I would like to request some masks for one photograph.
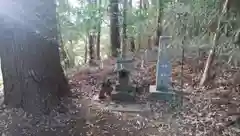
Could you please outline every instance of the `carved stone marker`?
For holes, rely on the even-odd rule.
[[[151,85],[149,91],[150,89],[151,96],[156,97],[159,99],[167,100],[171,100],[174,94],[171,90],[170,88],[171,78],[171,65],[168,53],[169,53],[167,47],[170,44],[171,36],[161,36],[159,40],[158,59],[156,67],[156,85]]]
[[[172,37],[160,37],[160,43],[158,51],[158,59],[156,67],[156,86],[158,91],[166,91],[170,86],[169,87],[171,80],[171,73],[172,69],[170,61],[167,47],[170,42],[171,38]]]

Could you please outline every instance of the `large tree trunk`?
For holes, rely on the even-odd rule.
[[[63,70],[60,64],[59,47],[57,41],[57,32],[56,9],[54,1],[45,1],[46,4],[39,7],[39,1],[30,2],[32,6],[29,6],[29,2],[21,1],[13,6],[21,6],[25,11],[24,13],[19,11],[13,13],[13,15],[22,17],[21,21],[14,18],[8,18],[8,16],[1,16],[1,19],[7,20],[10,22],[2,22],[0,31],[1,37],[0,53],[1,57],[1,66],[3,75],[4,87],[4,103],[9,107],[18,107],[22,108],[27,112],[34,114],[48,113],[56,108],[60,103],[60,97],[67,95],[70,92],[68,86],[67,81],[64,75]],[[36,13],[38,13],[39,20],[36,20]],[[15,9],[19,9],[19,7],[11,7]],[[6,2],[5,4],[10,4]],[[11,2],[10,6],[12,6]]]
[[[111,41],[111,45],[112,55],[113,57],[117,57],[118,53],[118,51],[116,50],[120,49],[120,41],[119,26],[119,22],[118,18],[119,12],[118,4],[118,0],[110,0],[110,29]]]

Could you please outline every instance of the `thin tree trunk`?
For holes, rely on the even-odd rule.
[[[135,40],[134,36],[130,36],[129,40],[130,38],[130,50],[131,52],[135,52],[136,47],[135,44]],[[132,0],[129,0],[129,12],[132,12]]]
[[[217,43],[219,39],[220,35],[220,27],[221,21],[224,15],[227,11],[227,6],[229,1],[227,0],[226,0],[223,6],[222,12],[219,14],[221,14],[219,18],[217,26],[216,31],[214,34],[213,42],[213,46],[211,50],[210,51],[205,67],[204,72],[200,81],[200,86],[204,86],[206,83],[207,81],[208,83],[211,74],[210,73],[210,68],[214,59],[216,47],[217,47]]]
[[[84,63],[86,64],[87,63],[88,53],[88,35],[85,40],[85,46],[84,59]]]
[[[157,26],[156,37],[155,46],[158,46],[159,42],[159,39],[162,34],[161,22],[163,11],[163,2],[162,1],[158,1],[158,13]]]
[[[94,63],[94,55],[95,57],[94,52],[94,38],[93,34],[89,34],[89,65],[91,65],[91,67]]]
[[[122,35],[123,33],[122,42],[122,55],[123,59],[126,55],[127,43],[126,44],[127,36],[126,30],[127,28],[127,23],[126,25],[127,21],[126,23],[127,19],[126,21],[127,17],[127,0],[124,0],[123,13],[123,31]]]
[[[143,7],[143,0],[140,0],[139,3],[139,9],[142,9]]]
[[[152,49],[152,40],[150,35],[148,38],[148,49]]]
[[[146,11],[148,9],[149,5],[149,1],[148,0],[144,0],[143,3],[143,7]]]
[[[100,57],[100,44],[101,32],[101,28],[102,18],[100,18],[98,24],[98,30],[97,37],[97,41],[96,48],[97,46],[96,50],[97,54],[96,57],[97,55],[97,60],[98,60],[102,59]],[[102,4],[101,0],[99,0],[99,14],[101,14],[101,4]]]
[[[139,31],[138,38],[138,50],[142,49],[141,48],[141,42],[142,36],[141,38],[141,33]],[[139,2],[139,6],[140,12],[142,12],[143,6],[143,0],[140,0]],[[140,23],[141,27],[140,25],[140,29],[142,29],[142,25]]]
[[[75,64],[75,54],[73,50],[74,50],[74,48],[73,41],[71,40],[69,40],[70,44],[67,52],[68,52],[69,59],[68,57],[69,61],[69,65],[68,68],[73,68]]]
[[[131,9],[132,7],[132,0],[129,0],[129,5]]]
[[[134,37],[130,37],[130,48],[131,52],[135,52],[135,44]]]
[[[119,22],[118,18],[119,12],[118,4],[118,0],[110,0],[110,14],[111,12],[110,19],[110,27],[111,43],[111,52],[113,57],[117,57],[118,55],[118,49],[120,49],[120,41],[119,26]]]

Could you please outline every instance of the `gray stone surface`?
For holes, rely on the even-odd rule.
[[[151,112],[151,109],[149,104],[138,104],[134,103],[136,104],[130,103],[117,103],[111,102],[113,103],[94,103],[96,104],[98,108],[102,108],[115,112],[120,112],[135,113],[139,114],[142,113],[147,112]]]
[[[155,48],[151,49],[146,49],[144,53],[144,58],[143,58],[146,63],[150,62],[154,62],[155,61],[156,63],[158,55],[158,50]]]
[[[161,90],[158,88],[163,87],[167,88],[170,87],[171,79],[171,75],[172,71],[171,64],[168,53],[167,47],[171,40],[170,38],[164,38],[160,37],[161,41],[158,51],[158,59],[156,67],[157,71],[156,72],[156,85],[158,90]]]

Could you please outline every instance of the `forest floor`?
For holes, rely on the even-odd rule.
[[[17,136],[21,135],[26,136],[83,136],[156,136],[236,136],[240,134],[240,130],[238,126],[238,120],[240,113],[240,101],[239,103],[240,96],[238,92],[232,91],[227,85],[228,81],[232,76],[235,70],[231,68],[226,68],[219,73],[215,80],[213,80],[207,88],[202,88],[198,87],[199,78],[200,72],[193,72],[195,65],[193,65],[194,59],[190,58],[184,64],[183,77],[179,78],[181,71],[181,66],[178,61],[173,63],[173,84],[175,88],[179,88],[181,80],[184,82],[184,89],[179,89],[184,96],[183,103],[181,108],[175,108],[171,105],[164,102],[148,99],[146,92],[138,96],[140,102],[149,105],[151,112],[142,112],[136,113],[109,111],[104,106],[98,107],[100,102],[93,99],[100,92],[100,84],[105,77],[115,78],[115,75],[112,73],[115,62],[114,58],[104,61],[104,68],[100,69],[92,68],[84,68],[71,76],[69,81],[72,88],[73,96],[64,99],[63,103],[69,108],[69,112],[65,113],[53,113],[49,116],[31,117],[19,109],[3,109],[0,112],[0,129],[3,136]],[[132,74],[133,78],[139,79],[139,82],[150,81],[154,84],[155,77],[155,65],[146,65],[143,70],[139,66],[141,61],[136,59],[137,67]]]

